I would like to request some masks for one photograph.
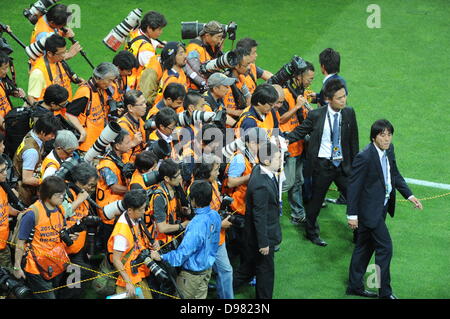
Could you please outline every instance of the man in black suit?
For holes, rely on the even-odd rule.
[[[394,128],[388,120],[378,120],[372,125],[370,135],[371,143],[355,157],[347,191],[347,207],[348,223],[351,228],[358,230],[358,237],[351,260],[349,272],[349,283],[346,294],[370,297],[376,297],[375,293],[364,290],[363,277],[372,256],[375,250],[375,257],[380,283],[379,294],[380,298],[395,299],[390,284],[390,272],[389,268],[392,255],[392,242],[385,221],[387,211],[393,218],[395,209],[395,201],[396,189],[407,199],[413,203],[415,208],[423,209],[421,202],[414,196],[397,168],[395,156],[394,147],[391,143]]]
[[[274,246],[281,244],[281,229],[279,220],[280,214],[278,182],[276,178],[281,166],[281,153],[277,146],[273,143],[265,142],[258,148],[259,160],[260,164],[256,165],[253,169],[248,183],[248,187],[246,197],[246,208],[244,234],[244,239],[247,244],[245,248],[247,257],[234,274],[233,285],[235,290],[244,283],[248,283],[251,278],[256,274],[256,299],[271,299],[273,292],[275,272],[274,265]]]
[[[332,79],[327,82],[324,93],[328,105],[309,112],[307,118],[291,132],[286,136],[290,143],[302,139],[309,133],[310,137],[306,157],[309,162],[308,166],[312,172],[312,197],[306,207],[306,237],[315,244],[321,246],[325,246],[328,244],[320,238],[320,230],[317,220],[323,202],[330,185],[334,181],[345,197],[347,185],[347,178],[350,173],[352,161],[359,150],[358,130],[355,112],[351,107],[346,106],[346,94],[344,84],[338,79]]]

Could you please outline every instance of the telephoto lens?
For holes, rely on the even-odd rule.
[[[200,72],[207,74],[222,70],[226,68],[231,68],[237,65],[238,63],[238,59],[236,53],[232,51],[229,51],[218,58],[216,59],[211,60],[205,63],[201,64],[200,68]]]
[[[99,137],[90,149],[85,153],[84,160],[89,163],[96,157],[104,153],[107,146],[120,134],[121,128],[119,124],[115,122],[109,122],[108,126],[105,127]]]
[[[32,4],[29,9],[24,9],[23,14],[33,25],[37,23],[39,17],[46,13],[47,9],[54,4],[60,0],[39,0]]]
[[[111,220],[115,218],[115,216],[117,216],[121,214],[126,211],[126,208],[122,200],[118,200],[116,201],[111,203],[107,205],[103,208],[103,212],[106,218],[110,219]]]
[[[114,28],[110,32],[103,40],[103,43],[114,52],[118,50],[125,40],[129,33],[139,25],[142,14],[142,9],[136,8],[129,13],[125,19]]]
[[[53,35],[53,33],[49,33],[43,37],[38,41],[35,42],[31,44],[25,48],[26,53],[32,60],[36,60],[36,59],[44,54],[46,41],[49,37]]]
[[[22,282],[18,280],[4,267],[0,267],[0,293],[4,293],[8,294],[7,299],[10,295],[14,298],[19,299],[32,299],[32,292],[29,288],[22,284]]]

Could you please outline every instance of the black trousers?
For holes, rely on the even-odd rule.
[[[256,275],[256,299],[272,299],[274,284],[275,271],[274,266],[274,246],[269,246],[269,254],[264,256],[260,253],[258,248],[248,248],[248,256],[245,260],[234,273],[233,280],[233,287],[235,291],[239,287],[247,283]]]
[[[377,271],[377,275],[379,279],[379,296],[381,297],[390,295],[392,293],[392,289],[390,285],[390,263],[392,258],[393,250],[392,241],[387,227],[385,221],[386,211],[383,218],[374,229],[370,229],[359,223],[358,228],[358,238],[353,252],[349,269],[349,287],[354,290],[359,291],[364,290],[364,286],[363,279],[367,269],[367,267],[374,252],[375,252],[375,262]]]
[[[324,201],[326,194],[332,182],[336,184],[344,196],[346,198],[347,182],[347,176],[343,173],[342,164],[336,168],[329,159],[317,158],[316,161],[315,167],[312,174],[312,197],[306,206],[306,237],[313,238],[319,237],[320,233],[320,228],[317,221],[323,201]]]
[[[46,280],[40,275],[32,274],[25,271],[26,281],[26,286],[31,289],[33,293],[32,298],[35,299],[57,299],[58,290],[54,288],[56,288],[65,285],[63,280],[64,272],[50,280]]]

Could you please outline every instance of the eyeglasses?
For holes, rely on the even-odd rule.
[[[59,104],[57,105],[61,108],[66,108],[66,106],[70,103],[67,101],[66,101],[61,104]]]
[[[5,174],[7,171],[7,167],[4,168],[0,170],[0,174]]]

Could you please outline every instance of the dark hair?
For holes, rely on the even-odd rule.
[[[158,158],[155,156],[153,152],[149,151],[143,151],[137,155],[134,163],[136,168],[140,173],[144,173],[150,169],[158,162]]]
[[[130,52],[126,50],[121,50],[118,54],[114,56],[112,63],[120,69],[123,70],[133,70],[131,69],[136,68],[140,65],[136,57]]]
[[[324,93],[324,97],[331,100],[335,94],[336,92],[345,87],[343,83],[340,79],[336,78],[334,79],[332,79],[326,82],[323,93]]]
[[[177,114],[172,108],[168,107],[163,107],[155,116],[155,124],[158,129],[161,125],[165,127],[169,126],[172,122],[177,122]]]
[[[52,35],[46,39],[45,44],[45,50],[53,53],[54,54],[57,52],[58,48],[62,48],[66,46],[66,39],[58,34],[54,34]]]
[[[173,67],[176,63],[176,55],[177,55],[180,48],[182,48],[185,52],[185,49],[182,43],[178,42],[177,45],[176,50],[177,51],[172,54],[168,56],[161,54],[161,62],[163,70],[169,70],[173,68]]]
[[[207,145],[216,140],[217,137],[221,138],[222,137],[222,133],[220,129],[216,124],[212,123],[207,123],[202,125],[201,130],[197,134],[196,138],[200,141],[205,145]],[[218,135],[212,134],[213,135],[205,134],[208,132],[217,132]]]
[[[0,51],[0,66],[4,65],[2,64],[10,63],[11,59],[10,58],[7,54],[2,51]]]
[[[47,113],[39,118],[34,125],[33,130],[36,134],[43,133],[46,135],[53,133],[55,135],[59,128],[60,130],[60,126],[59,122],[53,114]]]
[[[66,5],[62,4],[57,4],[50,8],[46,14],[47,21],[51,21],[57,25],[60,26],[65,26],[67,23],[68,18],[72,15],[71,14],[67,9],[68,9]]]
[[[211,172],[214,166],[214,163],[210,163],[204,162],[203,161],[199,163],[197,161],[194,166],[193,172],[194,180],[199,180],[203,179],[204,180],[208,180],[211,176]]]
[[[182,84],[173,82],[168,84],[163,93],[164,100],[165,99],[171,98],[172,100],[176,100],[180,98],[184,99],[186,96],[186,90]]]
[[[376,137],[379,134],[386,130],[392,134],[393,136],[394,132],[394,128],[393,126],[388,120],[384,119],[381,119],[374,122],[371,127],[370,137],[370,141],[373,141]]]
[[[136,103],[138,98],[144,95],[143,94],[141,91],[137,90],[128,90],[124,95],[123,101],[126,108],[130,105],[134,106]]]
[[[180,170],[179,164],[178,164],[174,161],[171,159],[166,159],[161,162],[158,171],[160,178],[161,179],[162,179],[166,176],[170,178],[174,178]]]
[[[6,164],[7,166],[7,163],[4,157],[2,156],[0,156],[0,165]]]
[[[84,185],[88,184],[89,180],[93,177],[97,179],[98,178],[98,174],[96,168],[87,163],[81,163],[75,166],[74,166],[72,170],[71,171],[71,175],[74,181],[74,182],[78,182],[83,185]]]
[[[251,53],[252,48],[257,47],[258,45],[258,44],[254,39],[250,38],[247,37],[239,40],[236,45],[236,48],[241,48],[245,50],[245,54],[243,55],[250,55]]]
[[[197,104],[201,98],[202,100],[203,96],[201,94],[195,91],[192,91],[187,93],[183,103],[184,110],[188,110],[189,105],[197,105]]]
[[[265,142],[258,146],[258,156],[260,163],[264,164],[265,160],[271,162],[273,158],[274,155],[280,151],[276,144],[275,144],[271,142]]]
[[[237,63],[235,67],[242,63],[244,56],[248,56],[247,51],[246,49],[241,47],[242,48],[237,48],[232,51],[236,54],[236,61]]]
[[[0,134],[0,143],[4,141],[5,141],[5,135],[1,133]]]
[[[259,104],[275,103],[278,99],[279,98],[278,93],[272,85],[265,83],[264,84],[258,85],[255,90],[251,98],[251,103],[253,106],[257,106]]]
[[[308,61],[305,61],[306,65],[304,68],[299,69],[299,75],[303,75],[305,72],[309,71],[313,71],[313,72],[315,71],[314,67],[312,63]]]
[[[129,191],[128,191],[125,195],[123,199],[124,205],[127,209],[137,209],[141,207],[147,202],[147,198],[146,193],[144,190],[140,189],[134,189]]]
[[[340,72],[340,54],[336,51],[331,48],[328,48],[324,50],[319,54],[319,60],[320,64],[324,66],[324,68],[328,74],[331,74]]]
[[[115,141],[111,142],[111,146],[113,147],[118,144],[121,144],[124,140],[127,135],[129,135],[129,132],[126,130],[122,128],[117,136],[114,140]]]
[[[59,104],[63,102],[68,100],[69,94],[66,88],[61,86],[57,84],[52,84],[46,88],[43,99],[44,99],[45,104],[50,105],[51,103],[58,104]]]
[[[163,15],[155,11],[148,11],[141,20],[140,27],[142,31],[146,31],[148,27],[149,27],[154,30],[161,27],[162,28],[166,26],[167,25],[167,21]]]
[[[195,180],[190,187],[190,192],[189,197],[193,200],[195,201],[196,206],[202,208],[202,207],[206,207],[210,205],[212,198],[212,186],[208,181],[202,180]]]
[[[55,175],[53,175],[45,178],[42,182],[39,187],[39,196],[42,201],[45,201],[51,198],[54,194],[59,193],[64,193],[66,190],[66,184],[64,180],[62,178]]]

